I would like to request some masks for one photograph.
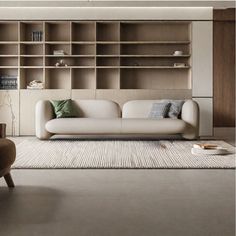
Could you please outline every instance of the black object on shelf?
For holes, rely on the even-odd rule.
[[[32,34],[32,41],[42,41],[43,39],[43,32],[41,31],[33,31]]]
[[[12,90],[17,89],[17,76],[5,75],[0,75],[0,90]]]

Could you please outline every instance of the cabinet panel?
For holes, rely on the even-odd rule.
[[[198,103],[200,111],[200,133],[199,131],[200,136],[212,136],[213,134],[213,99],[211,98],[193,98],[193,100],[194,100]]]
[[[212,91],[213,89],[212,83],[213,73],[213,64],[212,60],[213,56],[212,57],[213,51],[213,29],[212,22],[206,22],[193,22],[192,27],[192,82],[193,96],[200,97],[212,97],[213,93]]]
[[[17,91],[10,91],[4,90],[6,91],[0,91],[0,123],[6,123],[7,125],[7,129],[6,131],[7,135],[12,135],[10,136],[19,135],[19,92]]]
[[[34,91],[28,90],[20,90],[20,135],[35,135],[35,106],[38,100],[51,100],[56,99],[54,100],[65,99],[69,99],[71,94],[70,90],[38,90]]]

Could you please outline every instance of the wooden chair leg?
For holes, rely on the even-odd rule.
[[[13,180],[11,176],[10,172],[8,173],[5,175],[4,174],[4,178],[9,188],[11,188],[15,187]]]

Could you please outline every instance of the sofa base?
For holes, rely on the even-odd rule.
[[[114,139],[119,140],[141,140],[139,139],[146,140],[150,140],[169,139],[173,139],[178,140],[183,139],[181,135],[160,135],[146,134],[148,135],[142,134],[130,134],[124,135],[126,134],[114,135],[110,134],[98,135],[70,135],[56,134],[52,136],[51,135],[50,140],[56,140],[71,139],[90,140],[110,140]]]

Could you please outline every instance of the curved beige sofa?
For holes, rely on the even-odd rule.
[[[192,100],[185,101],[182,108],[181,119],[172,119],[168,118],[162,119],[150,119],[148,117],[152,104],[162,100],[136,100],[130,101],[124,104],[122,111],[117,103],[107,100],[73,100],[74,104],[80,115],[78,118],[65,118],[55,119],[53,109],[49,100],[38,101],[36,105],[36,136],[40,139],[49,139],[60,135],[64,137],[102,137],[141,137],[139,138],[150,137],[154,138],[156,137],[174,135],[179,135],[186,139],[194,139],[198,138],[199,124],[199,111],[197,103]]]

